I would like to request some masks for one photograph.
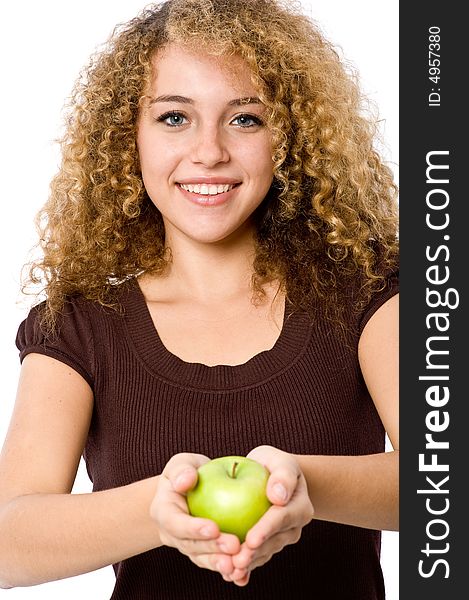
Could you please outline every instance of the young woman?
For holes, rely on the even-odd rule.
[[[113,564],[117,577],[112,599],[188,598],[284,598],[288,596],[365,600],[385,597],[379,558],[380,530],[398,528],[397,233],[396,189],[391,174],[374,149],[374,125],[363,116],[359,91],[330,45],[308,19],[275,0],[173,0],[150,7],[117,31],[105,51],[96,56],[75,89],[62,148],[63,160],[39,219],[42,258],[31,265],[31,282],[43,284],[47,299],[33,308],[16,336],[22,364],[17,401],[0,461],[0,586],[23,586],[68,577]],[[244,544],[209,520],[189,516],[184,494],[197,483],[197,468],[211,458],[229,454],[246,455],[264,464],[271,473],[267,490],[272,506],[249,532]],[[70,493],[82,453],[93,483],[93,493],[78,495]],[[395,451],[383,452],[386,431]]]

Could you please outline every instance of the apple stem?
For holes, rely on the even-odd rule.
[[[230,476],[232,477],[230,478],[235,478],[235,475],[236,469],[239,463],[238,462],[234,462],[233,465],[232,471]]]

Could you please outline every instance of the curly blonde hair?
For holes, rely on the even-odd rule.
[[[391,171],[374,147],[377,134],[376,120],[367,114],[355,75],[349,71],[330,42],[324,37],[316,24],[299,10],[296,4],[285,0],[171,0],[145,8],[135,19],[117,27],[104,49],[93,56],[76,83],[67,108],[66,131],[61,141],[62,165],[52,181],[50,197],[37,217],[42,257],[29,265],[29,276],[25,286],[41,284],[47,298],[43,317],[44,323],[52,328],[67,297],[78,295],[112,307],[120,283],[143,272],[163,273],[169,261],[162,218],[144,190],[136,143],[137,117],[152,77],[152,57],[171,41],[221,56],[237,54],[251,67],[252,79],[265,106],[273,142],[274,184],[257,213],[256,251],[252,281],[254,294],[262,295],[265,281],[279,278],[290,299],[298,308],[310,310],[319,297],[329,306],[329,314],[340,321],[345,305],[350,302],[350,283],[354,281],[354,304],[364,304],[374,291],[383,287],[388,273],[396,269],[398,253],[397,230],[397,189]]]

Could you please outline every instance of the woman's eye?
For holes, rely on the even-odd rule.
[[[163,122],[170,127],[178,127],[185,124],[186,118],[182,113],[174,111],[165,113],[157,118],[157,122]]]
[[[253,115],[246,114],[242,114],[234,118],[232,122],[236,125],[241,126],[239,127],[247,128],[255,126],[259,126],[263,124],[262,120],[258,117]]]

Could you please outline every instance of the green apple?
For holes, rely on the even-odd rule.
[[[235,534],[243,543],[249,529],[255,524],[271,505],[266,494],[266,487],[270,472],[260,463],[247,457],[237,456],[226,456],[213,459],[201,466],[198,470],[198,481],[195,487],[187,493],[187,502],[190,514],[197,517],[207,518],[216,522],[222,532]]]

